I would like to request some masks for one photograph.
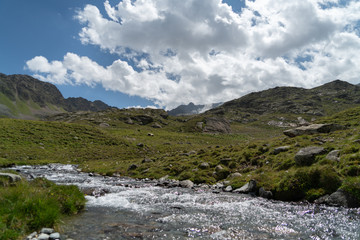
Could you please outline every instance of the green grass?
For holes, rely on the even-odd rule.
[[[325,134],[320,134],[290,138],[282,134],[283,129],[267,125],[267,121],[276,117],[275,115],[267,115],[260,121],[247,124],[232,122],[233,134],[205,134],[195,131],[193,126],[202,119],[198,116],[179,117],[161,117],[161,111],[132,109],[128,110],[111,110],[101,113],[90,113],[63,115],[62,120],[73,123],[30,121],[7,119],[0,119],[0,165],[19,164],[40,164],[56,162],[63,163],[79,164],[82,170],[107,175],[119,174],[138,178],[158,178],[168,175],[172,178],[181,180],[189,179],[197,183],[213,183],[227,179],[232,187],[239,187],[251,179],[257,180],[258,185],[273,191],[275,198],[285,200],[307,199],[311,201],[334,190],[327,185],[326,179],[338,188],[348,177],[357,178],[360,173],[360,143],[355,140],[360,140],[360,127],[359,122],[360,108],[355,108],[317,121],[318,123],[329,122],[347,125],[348,129]],[[340,150],[341,162],[326,160],[326,153],[317,157],[311,166],[300,167],[295,165],[294,156],[300,149],[309,146],[323,146],[327,153],[333,150]],[[125,119],[143,115],[152,116],[153,122],[145,125],[135,121],[132,125],[125,123]],[[274,149],[281,146],[289,146],[289,151],[273,154]],[[230,178],[226,176],[237,171],[242,177]],[[151,128],[154,122],[161,124],[163,128]],[[282,118],[296,119],[295,116],[282,114]],[[111,126],[103,129],[98,125],[105,122]],[[209,164],[208,169],[200,166],[205,162]],[[148,158],[153,161],[142,163],[143,158]],[[222,166],[222,170],[215,173],[218,165]],[[137,164],[136,168],[128,169],[133,164]]]
[[[64,215],[76,214],[84,208],[85,203],[85,199],[83,195],[76,186],[59,186],[45,179],[38,178],[30,182],[22,181],[15,184],[5,184],[4,180],[0,186],[0,240],[18,239],[31,232],[40,230],[43,227],[54,227]]]

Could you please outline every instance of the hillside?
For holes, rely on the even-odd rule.
[[[52,114],[64,112],[87,111],[97,111],[104,110],[110,107],[101,101],[96,101],[92,102],[82,98],[71,98],[65,99],[57,88],[52,84],[40,81],[30,76],[24,75],[6,75],[0,73],[0,116],[12,117],[13,118],[34,119]]]

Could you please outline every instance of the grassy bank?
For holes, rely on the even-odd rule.
[[[23,180],[14,184],[10,184],[6,178],[0,178],[0,240],[18,239],[33,231],[37,231],[43,227],[52,227],[56,225],[63,215],[68,215],[75,214],[84,208],[85,203],[85,199],[83,195],[76,186],[59,186],[45,179],[36,179],[30,182]]]
[[[276,119],[276,115],[268,115],[258,121],[247,124],[232,122],[233,134],[204,134],[192,130],[197,122],[202,120],[197,117],[165,118],[152,114],[153,122],[148,124],[125,123],[124,119],[131,118],[136,119],[147,115],[139,110],[115,111],[93,115],[76,115],[66,118],[66,122],[47,122],[0,119],[0,165],[19,164],[39,164],[55,162],[77,164],[85,171],[109,175],[117,174],[140,178],[159,178],[167,175],[171,178],[182,180],[189,179],[197,183],[214,183],[220,181],[225,181],[234,188],[239,187],[251,179],[257,180],[259,186],[272,191],[275,198],[283,200],[297,200],[306,199],[311,201],[322,195],[330,193],[341,187],[357,194],[360,171],[360,128],[359,124],[360,108],[353,108],[327,118],[317,119],[318,123],[325,122],[342,124],[348,129],[325,134],[318,134],[289,138],[282,134],[283,128],[277,128],[266,124],[269,119]],[[317,157],[310,166],[297,166],[294,157],[299,150],[309,146],[322,146],[326,151]],[[325,155],[333,150],[340,150],[340,161],[328,160]],[[275,153],[275,149],[282,146],[288,146],[286,151]],[[292,118],[296,120],[296,116],[287,116],[283,114],[281,119]],[[161,128],[152,128],[154,122],[158,122]],[[98,126],[104,122],[108,123],[107,127]],[[231,177],[233,173],[240,173],[235,177]]]

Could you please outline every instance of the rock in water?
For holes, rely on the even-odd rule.
[[[273,195],[271,191],[266,191],[262,186],[259,190],[259,196],[263,198],[270,199],[274,198],[273,197]]]
[[[254,180],[250,180],[250,181],[240,188],[234,190],[233,192],[236,193],[247,193],[256,192],[256,181]]]
[[[299,150],[299,151],[295,156],[295,161],[298,166],[308,166],[312,164],[315,160],[315,157],[318,155],[325,153],[325,152],[324,148],[320,147],[307,147]]]
[[[341,189],[338,190],[330,195],[326,200],[325,198],[325,203],[329,205],[336,206],[341,206],[351,208],[355,208],[360,207],[360,202],[353,196],[347,192]]]
[[[184,181],[180,181],[179,184],[181,187],[186,188],[193,188],[194,184],[191,180],[182,180]]]

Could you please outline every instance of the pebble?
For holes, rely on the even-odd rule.
[[[40,232],[41,233],[34,232],[27,236],[26,239],[27,240],[60,240],[61,238],[61,237],[60,233],[54,231],[54,229],[50,228],[42,228]],[[69,240],[68,238],[67,240]]]

